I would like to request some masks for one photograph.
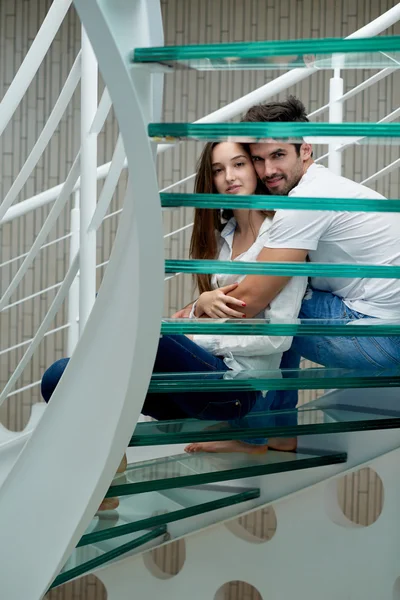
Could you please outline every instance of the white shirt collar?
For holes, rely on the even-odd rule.
[[[223,229],[220,234],[221,236],[228,245],[231,250],[233,243],[234,232],[237,226],[236,218],[232,217],[227,223]],[[272,224],[272,220],[270,217],[266,217],[261,225],[257,238],[257,239],[263,234],[270,229]]]
[[[294,192],[297,187],[306,182],[314,177],[317,170],[325,169],[327,168],[322,165],[318,164],[314,162],[308,168],[298,183],[288,194],[289,197]]]

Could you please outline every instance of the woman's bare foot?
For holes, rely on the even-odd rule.
[[[97,511],[115,510],[119,505],[119,499],[116,497],[112,497],[108,498],[104,498],[99,507]],[[127,458],[125,453],[116,472],[118,473],[122,473],[126,470],[127,464]]]
[[[101,503],[99,507],[97,512],[99,512],[111,510],[115,510],[119,505],[119,499],[116,497],[112,498],[105,498]]]
[[[296,450],[297,446],[297,438],[269,438],[268,444],[262,445],[250,444],[238,440],[226,441],[204,442],[192,443],[185,447],[185,451],[188,453],[206,452],[213,453],[231,453],[236,452],[250,454],[265,454],[269,448],[270,449],[287,452]]]
[[[297,448],[297,438],[268,438],[268,447],[273,450],[283,451],[288,452],[295,451]]]
[[[215,453],[233,453],[264,454],[268,449],[268,445],[253,445],[237,440],[230,441],[201,442],[189,444],[185,448],[185,452],[190,453],[204,452]]]

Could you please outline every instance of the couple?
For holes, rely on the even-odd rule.
[[[311,262],[400,265],[400,214],[280,210],[275,213],[252,210],[221,211],[209,209],[197,209],[191,243],[191,258],[207,259],[279,262],[303,262],[308,258]],[[397,317],[400,298],[400,281],[387,279],[313,278],[305,299],[306,279],[301,277],[261,276],[250,275],[241,278],[225,275],[204,275],[197,275],[199,297],[195,303],[176,313],[173,317],[297,318],[358,320],[367,317],[390,319]],[[160,339],[153,372],[222,372],[250,369],[298,368],[302,356],[325,366],[367,369],[395,368],[400,366],[400,337],[357,338],[301,337],[247,336],[170,335]],[[310,143],[291,143],[272,142],[246,145],[228,142],[207,144],[200,159],[195,185],[195,193],[257,194],[262,193],[307,197],[384,198],[376,192],[332,173],[327,169],[314,163]],[[147,395],[141,412],[159,420],[189,418],[235,421],[252,411],[295,408],[297,401],[297,391],[271,391],[266,395],[253,391],[230,391],[217,393],[195,392]],[[305,108],[298,99],[291,97],[287,101],[255,106],[244,116],[244,121],[308,121]],[[241,441],[189,444],[187,451],[221,451],[264,452],[267,447],[264,439],[260,445]],[[42,382],[42,393],[45,400],[49,400],[69,360],[63,359],[53,364],[45,373]],[[283,450],[294,450],[297,440],[268,439],[268,447]],[[116,508],[118,500],[108,498],[100,508]]]

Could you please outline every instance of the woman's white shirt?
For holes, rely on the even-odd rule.
[[[277,369],[280,364],[282,353],[290,348],[293,338],[289,336],[203,335],[194,335],[193,341],[214,355],[222,357],[226,365],[233,371]],[[293,277],[280,293],[271,302],[269,306],[255,317],[275,321],[297,318],[307,285],[307,277]],[[234,259],[236,261],[255,261],[262,249],[266,246],[272,222],[271,217],[266,217],[260,229],[256,240],[248,250]],[[232,260],[232,247],[234,234],[236,227],[236,220],[231,218],[220,234],[218,260],[227,261]],[[246,275],[226,274],[218,274],[212,276],[212,288],[216,289],[244,279]]]

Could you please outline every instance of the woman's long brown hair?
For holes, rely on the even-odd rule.
[[[214,259],[217,257],[218,247],[217,234],[222,231],[225,225],[221,219],[230,219],[233,215],[233,210],[207,209],[200,209],[196,208],[190,246],[190,258],[195,259]],[[194,193],[210,193],[214,194],[218,193],[214,183],[214,177],[212,167],[212,154],[213,150],[220,142],[206,143],[198,163],[194,187]],[[212,290],[211,281],[211,274],[195,274],[194,278],[200,294],[204,292]],[[265,195],[269,193],[267,189],[262,182],[258,179],[255,194],[261,194]],[[250,152],[247,144],[240,144],[247,154],[250,159]],[[273,216],[274,211],[264,211],[266,216]]]

